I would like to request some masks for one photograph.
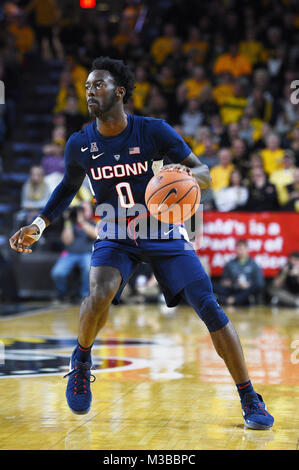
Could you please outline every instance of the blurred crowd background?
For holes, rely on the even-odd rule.
[[[229,211],[299,211],[299,90],[299,3],[294,0],[267,0],[239,2],[235,0],[159,0],[95,1],[95,8],[85,10],[79,0],[11,0],[0,5],[0,79],[5,83],[5,104],[0,105],[0,246],[5,253],[8,236],[22,224],[31,222],[62,177],[64,169],[63,152],[68,137],[89,121],[86,104],[84,84],[93,59],[99,56],[119,57],[132,66],[136,76],[136,86],[132,99],[126,106],[126,112],[166,119],[188,143],[196,155],[211,168],[212,188],[203,196],[204,210]],[[44,242],[48,250],[59,254],[66,246],[63,230],[83,215],[92,224],[91,210],[92,199],[88,184],[84,184],[69,209],[47,232]],[[144,272],[144,280],[151,281],[151,272]],[[89,234],[86,230],[82,237],[82,248]]]

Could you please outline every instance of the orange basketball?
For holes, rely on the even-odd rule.
[[[175,169],[162,169],[150,180],[147,186],[145,194],[145,201],[150,214],[160,221],[166,223],[172,224],[181,223],[191,217],[196,211],[200,203],[201,192],[197,182],[194,177],[189,175],[185,172]]]

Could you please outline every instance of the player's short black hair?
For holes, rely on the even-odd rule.
[[[92,63],[92,67],[90,71],[91,72],[95,70],[106,70],[110,72],[114,79],[117,85],[125,88],[126,92],[123,100],[126,104],[132,95],[135,87],[135,77],[133,72],[128,65],[125,64],[122,60],[114,59],[107,57],[100,57],[95,59]]]

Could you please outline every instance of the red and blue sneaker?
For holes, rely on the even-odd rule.
[[[261,430],[266,430],[272,427],[274,422],[274,418],[267,412],[266,407],[261,395],[260,395],[255,392],[246,393],[241,401],[245,426],[250,429]]]
[[[90,383],[94,382],[96,378],[91,374],[92,362],[81,362],[76,359],[76,348],[72,354],[70,362],[70,372],[63,377],[68,377],[68,382],[66,390],[66,397],[68,405],[72,412],[76,414],[85,414],[89,412],[91,406],[92,398],[90,387]]]

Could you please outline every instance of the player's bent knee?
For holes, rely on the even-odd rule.
[[[223,311],[213,295],[208,295],[210,296],[205,297],[201,303],[197,312],[200,317],[204,322],[210,332],[216,331],[222,328],[229,322],[229,318],[227,316]]]
[[[197,282],[195,282],[185,287],[184,292],[185,297],[190,306],[192,306],[205,324],[210,332],[216,331],[224,327],[229,322],[229,318],[225,314],[216,300],[212,290],[212,288],[208,278]]]
[[[89,296],[89,302],[91,309],[94,313],[101,311],[106,308],[110,305],[116,292],[113,286],[97,286],[96,288],[92,289],[91,290]]]
[[[119,283],[116,279],[111,279],[107,280],[103,280],[100,282],[90,282],[90,292],[88,300],[89,306],[91,311],[96,314],[108,308],[112,301],[119,287]]]

